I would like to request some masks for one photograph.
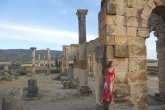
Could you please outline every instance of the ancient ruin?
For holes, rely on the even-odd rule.
[[[37,80],[35,79],[32,79],[28,80],[28,91],[27,98],[25,98],[29,100],[30,98],[30,100],[33,99],[37,99],[38,97],[38,93]]]
[[[47,70],[45,74],[45,75],[49,75],[50,73],[51,62],[50,61],[50,50],[51,49],[47,48]]]
[[[32,51],[32,57],[31,55],[32,59],[32,66],[31,69],[32,67],[31,72],[32,76],[34,74],[36,74],[35,69],[35,57],[36,47],[32,47],[30,48]]]
[[[2,103],[2,110],[23,110],[23,98],[22,97],[23,93],[23,89],[20,87],[16,87],[18,88],[11,88],[7,90],[3,96]]]

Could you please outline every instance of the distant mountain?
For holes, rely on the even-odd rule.
[[[0,62],[16,61],[21,62],[21,63],[31,61],[31,50],[29,49],[11,49],[3,50],[5,49],[0,49]],[[36,50],[36,60],[38,60],[38,56],[40,53],[40,60],[43,60],[44,58],[44,54],[46,59],[47,54],[47,50]],[[55,57],[53,56],[59,57],[57,58],[61,58],[62,52],[63,51],[50,50],[51,57],[52,61]]]

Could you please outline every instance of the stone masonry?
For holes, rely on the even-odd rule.
[[[134,106],[138,108],[138,110],[147,110],[147,73],[146,51],[145,39],[149,37],[151,31],[155,31],[155,36],[159,37],[157,42],[156,42],[159,62],[160,73],[159,80],[160,80],[159,85],[159,91],[161,97],[165,97],[165,91],[164,76],[164,72],[165,68],[164,63],[164,38],[165,35],[164,30],[164,21],[165,15],[163,10],[165,10],[164,5],[165,7],[165,0],[101,0],[101,10],[98,15],[99,25],[99,34],[100,46],[105,47],[105,53],[106,63],[111,60],[114,61],[115,66],[117,71],[116,72],[116,83],[113,90],[115,99],[119,99],[123,100],[128,99],[133,102]],[[155,13],[159,16],[159,20],[157,19],[158,17],[153,17]],[[96,102],[100,100],[101,99],[96,99]],[[102,89],[101,87],[97,89]],[[100,79],[96,78],[98,79],[96,82]]]

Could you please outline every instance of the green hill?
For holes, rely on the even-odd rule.
[[[22,62],[26,62],[31,61],[31,50],[29,49],[11,49],[3,50],[5,49],[0,49],[0,62],[16,61],[24,63]],[[36,50],[36,61],[38,58],[39,53],[40,55],[40,59],[43,60],[44,58],[44,54],[46,58],[47,54],[47,50]],[[50,50],[51,57],[52,61],[55,57],[53,56],[58,56],[56,57],[61,58],[62,52],[63,51]]]

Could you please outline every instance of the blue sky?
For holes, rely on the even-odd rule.
[[[100,10],[100,0],[0,0],[0,37],[1,41],[0,46],[1,49],[28,49],[31,47],[37,47],[37,49],[44,49],[49,48],[53,50],[62,50],[62,45],[78,44],[78,19],[76,13],[77,9],[88,9],[88,13],[86,17],[86,25],[87,37],[87,41],[94,39],[98,36],[98,13]],[[152,59],[156,59],[156,53],[155,42],[156,38],[151,33],[151,37],[146,41],[148,55],[147,58]]]

